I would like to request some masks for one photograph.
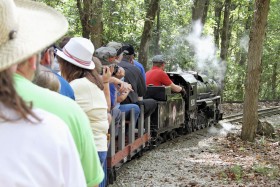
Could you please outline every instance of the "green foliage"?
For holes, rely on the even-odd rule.
[[[165,54],[168,58],[170,63],[166,70],[196,70],[197,67],[195,54],[187,39],[190,32],[192,22],[191,17],[193,1],[177,0],[160,0],[160,15],[159,30],[160,36],[159,45],[161,54]],[[232,0],[230,15],[230,29],[229,31],[230,37],[228,57],[226,60],[227,69],[225,78],[223,82],[224,86],[223,96],[223,100],[243,100],[244,85],[246,74],[248,42],[251,23],[254,11],[254,1],[250,0]],[[119,1],[115,0],[103,0],[103,43],[105,44],[111,41],[118,41],[132,44],[138,52],[148,3],[149,5],[149,0],[137,0],[133,1],[123,0]],[[280,25],[279,19],[280,15],[280,5],[279,0],[271,0],[270,12],[269,13],[262,60],[262,72],[260,90],[259,95],[261,99],[280,99],[279,71],[280,65],[276,64],[280,61],[280,39],[279,35]],[[69,22],[69,30],[68,35],[73,36],[80,36],[82,31],[79,15],[76,5],[76,0],[37,0],[45,3],[63,13],[67,18]],[[216,1],[210,1],[206,22],[204,27],[203,36],[214,34],[214,28],[217,24],[214,10]],[[158,31],[156,27],[157,25],[155,20],[150,47],[149,59],[153,56],[158,45],[156,35]],[[221,12],[220,28],[222,27],[223,19],[223,9]],[[215,70],[210,70],[209,74],[216,74]],[[271,83],[275,74],[275,85]],[[219,55],[219,49],[216,54]],[[150,60],[148,65],[151,66]]]
[[[232,181],[236,181],[241,182],[242,179],[244,175],[244,172],[242,166],[238,165],[233,165],[233,166],[228,168],[225,170],[221,172],[220,173],[220,178],[222,178],[225,182],[230,180]]]
[[[104,28],[103,39],[104,43],[107,43],[111,41],[116,41],[129,43],[135,46],[139,46],[141,38],[142,30],[144,24],[144,20],[146,13],[146,8],[145,1],[143,0],[128,1],[126,0],[119,1],[109,0],[104,0],[103,9],[103,18],[104,16],[103,23],[104,23],[103,30]]]
[[[236,180],[239,181],[242,179],[243,174],[243,170],[241,166],[239,165],[235,165],[231,168],[230,169],[230,173],[231,171],[234,175]]]
[[[46,3],[47,5],[52,7],[54,8],[63,14],[67,18],[69,25],[69,27],[67,35],[72,36],[81,36],[82,29],[80,21],[79,16],[78,10],[76,4],[76,0],[37,0],[37,1]]]
[[[275,0],[271,1],[270,11],[268,17],[268,21],[266,35],[262,61],[262,73],[261,82],[262,88],[260,93],[260,97],[264,99],[268,98],[269,99],[279,99],[280,89],[279,82],[280,78],[279,73],[279,65],[277,65],[279,63],[280,59],[279,52],[280,54],[280,40],[279,35],[280,27],[279,20],[280,14],[279,9],[280,11],[280,6],[279,1]],[[271,84],[273,69],[274,71],[275,69],[277,75],[276,80],[276,85],[275,92],[277,93],[273,93],[273,88],[272,90]],[[274,63],[276,66],[277,64],[276,69],[275,68]],[[272,97],[274,94],[274,98]]]
[[[244,94],[244,86],[245,72],[246,74],[244,67],[237,65],[235,61],[229,61],[231,60],[227,61],[227,73],[225,78],[225,82],[226,84],[223,93],[224,100],[243,100]]]

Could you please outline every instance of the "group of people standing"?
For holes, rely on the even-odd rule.
[[[82,37],[65,37],[60,41],[59,46],[53,45],[67,32],[68,24],[64,16],[51,8],[39,3],[27,0],[0,0],[0,137],[0,163],[2,167],[0,171],[0,185],[8,186],[106,186],[106,160],[108,145],[107,137],[109,125],[114,117],[117,130],[120,123],[121,112],[125,112],[128,119],[133,108],[136,122],[140,113],[140,106],[144,105],[144,118],[150,116],[157,106],[156,101],[152,99],[145,99],[146,84],[159,84],[171,86],[172,90],[178,92],[184,92],[182,88],[170,82],[158,83],[149,80],[153,77],[150,72],[146,75],[143,66],[135,60],[135,52],[133,46],[116,42],[110,42],[106,46],[96,49],[90,40]],[[158,63],[164,63],[163,57],[162,57]]]

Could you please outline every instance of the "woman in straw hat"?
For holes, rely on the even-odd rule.
[[[103,67],[103,71],[102,80],[98,72],[95,68],[95,64],[92,60],[94,51],[94,47],[91,41],[85,38],[79,37],[75,37],[70,39],[68,43],[63,47],[62,51],[57,50],[58,62],[60,66],[61,74],[70,84],[74,91],[76,101],[84,111],[87,115],[90,121],[93,134],[101,164],[103,165],[103,169],[105,174],[105,178],[100,186],[105,186],[106,182],[106,158],[108,146],[107,135],[109,127],[107,112],[109,111],[107,103],[110,103],[109,96],[107,94],[107,101],[103,89],[109,94],[109,80],[111,76],[110,67]]]
[[[76,147],[68,128],[62,120],[55,116],[45,111],[38,109],[32,109],[30,103],[25,103],[17,93],[14,87],[12,74],[16,69],[17,63],[25,61],[29,61],[35,64],[39,59],[37,53],[50,43],[62,36],[66,32],[67,24],[65,18],[51,9],[41,4],[23,0],[0,0],[0,100],[0,163],[1,167],[0,174],[0,182],[1,186],[19,186],[23,187],[32,186],[86,186],[85,178],[83,172]],[[39,18],[43,20],[36,20],[44,23],[44,19],[53,18],[54,15],[63,25],[60,31],[51,36],[47,35],[47,40],[39,39],[44,35],[32,33],[30,28],[37,27],[35,19]]]
[[[66,19],[60,14],[51,8],[44,6],[39,6],[38,4],[31,1],[23,0],[17,0],[16,3],[19,8],[9,8],[10,12],[4,9],[2,14],[2,9],[0,9],[1,15],[5,13],[7,15],[1,17],[0,29],[0,37],[5,36],[16,37],[6,44],[5,48],[1,49],[0,58],[0,63],[12,63],[19,62],[16,73],[14,75],[14,81],[17,92],[26,102],[32,102],[33,106],[47,111],[57,116],[65,122],[71,133],[78,151],[80,160],[82,165],[87,185],[92,186],[98,185],[104,179],[104,173],[100,163],[95,144],[91,130],[89,121],[86,115],[76,102],[69,98],[40,87],[31,82],[33,78],[37,68],[36,62],[27,59],[34,54],[39,53],[52,44],[62,36],[64,35],[67,30],[68,26]],[[0,0],[2,8],[6,2],[12,3],[12,0]],[[3,24],[7,26],[7,34],[3,29]],[[10,31],[19,31],[15,33]],[[17,22],[19,27],[17,30]],[[13,10],[17,11],[11,12]]]

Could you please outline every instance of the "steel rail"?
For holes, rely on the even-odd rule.
[[[258,116],[261,117],[272,116],[270,115],[280,114],[280,107],[273,107],[271,108],[259,109],[258,112]],[[232,115],[228,116],[226,116],[219,122],[237,122],[241,121],[243,117],[243,113],[239,113],[237,114]]]

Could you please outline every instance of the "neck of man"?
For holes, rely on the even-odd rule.
[[[27,71],[23,68],[18,67],[16,71],[16,73],[31,81],[34,79],[34,74],[36,73],[29,71]]]

